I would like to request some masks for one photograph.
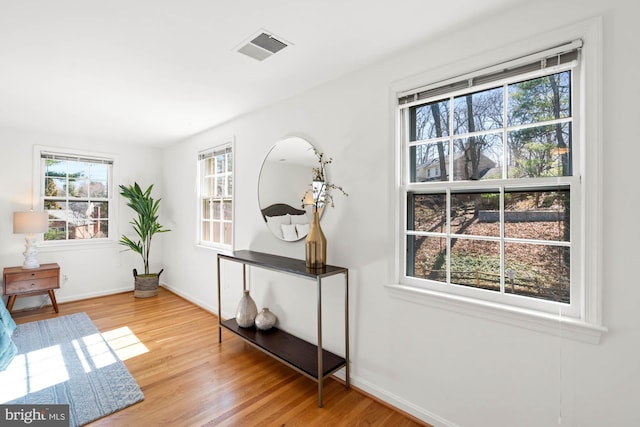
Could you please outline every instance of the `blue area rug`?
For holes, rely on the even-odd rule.
[[[125,366],[84,312],[40,321],[18,325],[13,335],[13,340],[18,350],[17,355],[5,371],[0,372],[0,403],[11,404],[69,404],[70,426],[83,425],[129,406],[144,399],[143,393]]]

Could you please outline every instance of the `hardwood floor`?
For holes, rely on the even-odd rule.
[[[94,422],[91,426],[324,426],[415,426],[426,425],[378,402],[352,388],[348,389],[337,380],[324,381],[324,408],[317,408],[317,384],[247,344],[227,331],[223,331],[223,343],[219,344],[217,338],[217,317],[165,289],[161,288],[157,298],[135,299],[132,292],[60,304],[60,313],[56,314],[50,306],[39,310],[13,313],[17,324],[85,311],[102,333],[127,327],[134,335],[124,336],[118,341],[123,350],[149,350],[123,361],[140,386],[145,396],[144,401]],[[136,336],[141,345],[132,341]]]

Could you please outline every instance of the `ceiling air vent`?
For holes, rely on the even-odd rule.
[[[253,36],[249,42],[245,43],[238,48],[237,51],[255,59],[261,61],[278,52],[288,46],[288,44],[278,39],[274,36],[265,32],[259,32],[257,35]]]

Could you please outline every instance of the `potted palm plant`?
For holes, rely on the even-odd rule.
[[[138,236],[139,240],[135,241],[124,235],[120,239],[119,243],[142,256],[144,267],[144,274],[138,274],[136,269],[133,269],[134,280],[135,284],[135,297],[142,298],[149,297],[157,295],[160,274],[163,270],[158,273],[149,273],[149,260],[152,237],[157,233],[171,231],[164,228],[158,221],[158,212],[159,204],[161,199],[154,200],[151,194],[153,185],[150,185],[147,189],[143,191],[137,182],[129,186],[120,185],[121,194],[127,201],[127,205],[134,210],[137,215],[130,223]]]

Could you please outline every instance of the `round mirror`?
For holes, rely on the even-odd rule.
[[[297,241],[307,236],[312,216],[311,211],[302,207],[302,202],[306,192],[310,187],[312,179],[312,168],[318,165],[313,145],[303,138],[297,137],[290,137],[276,143],[267,154],[263,163],[259,177],[258,190],[258,200],[262,216],[272,234],[281,240],[290,241]]]

